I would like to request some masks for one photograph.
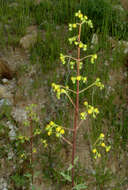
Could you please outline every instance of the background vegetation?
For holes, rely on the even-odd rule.
[[[86,67],[82,69],[82,74],[88,77],[89,83],[93,82],[95,78],[100,77],[105,86],[104,90],[100,92],[94,88],[81,95],[80,100],[84,98],[89,100],[90,104],[95,105],[99,108],[100,112],[96,120],[91,120],[87,121],[80,132],[80,136],[76,145],[81,148],[77,153],[80,159],[76,166],[77,177],[80,184],[83,180],[88,184],[88,189],[121,190],[127,189],[128,185],[127,158],[128,160],[128,120],[127,91],[128,72],[127,68],[128,54],[128,12],[122,8],[119,1],[105,0],[44,0],[40,1],[32,0],[0,0],[0,55],[11,50],[15,53],[17,49],[27,55],[28,60],[28,64],[19,65],[14,77],[17,83],[15,90],[15,95],[13,98],[13,104],[8,104],[8,99],[4,97],[5,103],[0,106],[0,164],[1,168],[0,181],[1,185],[0,189],[3,190],[3,184],[2,180],[5,180],[7,184],[7,189],[12,190],[30,189],[30,175],[31,167],[30,159],[26,159],[21,157],[24,151],[28,151],[29,147],[27,142],[20,144],[17,138],[11,139],[9,135],[11,130],[9,122],[16,127],[16,136],[22,133],[24,126],[13,117],[12,110],[21,104],[25,107],[29,104],[34,103],[38,105],[36,111],[40,118],[40,121],[37,126],[42,132],[34,138],[34,143],[35,147],[39,146],[40,139],[48,139],[48,147],[44,149],[43,145],[39,149],[37,154],[35,154],[34,160],[35,175],[35,184],[36,190],[43,188],[47,190],[51,188],[54,190],[71,189],[69,183],[64,181],[59,173],[63,170],[65,170],[70,162],[70,148],[65,143],[59,142],[54,137],[48,138],[44,129],[46,125],[49,121],[54,119],[58,123],[70,126],[72,122],[72,110],[67,99],[63,97],[58,103],[50,88],[52,82],[68,85],[72,88],[74,87],[69,80],[71,72],[68,67],[65,70],[60,63],[59,57],[60,53],[76,55],[73,47],[69,46],[68,41],[70,35],[68,32],[68,23],[74,22],[74,15],[79,9],[93,21],[94,27],[92,30],[85,27],[82,31],[82,40],[90,47],[86,54],[97,53],[98,57],[95,66],[86,61]],[[91,152],[92,145],[96,140],[100,133],[105,133],[106,140],[112,147],[111,151],[107,156],[103,154],[101,159],[98,161],[93,160]],[[35,43],[31,44],[29,48],[24,50],[19,41],[26,35],[29,26],[36,26],[37,30],[37,39]],[[27,77],[29,83],[31,83],[29,89],[24,77]],[[35,73],[30,76],[31,67],[35,69]],[[13,156],[9,157],[9,152],[13,152]],[[20,98],[17,97],[17,92],[20,92]],[[96,41],[92,41],[95,35]],[[4,84],[1,77],[1,85]],[[27,87],[27,97],[25,94]],[[81,111],[82,109],[82,101],[81,103]],[[37,99],[33,99],[37,96]]]

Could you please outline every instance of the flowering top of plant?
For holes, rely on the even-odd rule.
[[[71,44],[75,44],[79,50],[79,52],[81,48],[84,51],[88,50],[87,49],[87,45],[83,43],[80,39],[81,26],[85,23],[86,24],[91,28],[93,28],[93,25],[91,20],[89,20],[87,16],[82,14],[80,10],[76,13],[75,12],[75,17],[79,19],[79,22],[69,24],[69,30],[75,29],[79,27],[79,34],[69,38],[69,43]],[[71,69],[78,68],[79,66],[79,71],[83,66],[83,60],[87,58],[89,58],[91,59],[91,63],[94,64],[94,63],[97,58],[97,54],[88,55],[82,58],[75,58],[61,53],[60,55],[60,59],[63,65],[64,65],[67,63],[69,64]],[[69,92],[76,93],[77,92],[71,89],[67,86],[63,86],[58,84],[52,83],[52,88],[55,93],[57,98],[60,99],[61,94],[65,94],[69,99],[70,101],[74,106],[75,108],[75,105],[72,100],[70,95]],[[96,118],[97,114],[99,114],[99,112],[98,108],[94,108],[94,107],[88,104],[88,102],[84,102],[85,110],[85,111],[80,113],[80,118],[83,120],[85,120],[88,114],[93,116],[93,118]],[[53,132],[58,132],[56,135],[60,137],[61,136],[61,132],[64,132],[61,127],[54,123],[49,123],[46,127],[49,137]],[[81,76],[79,72],[79,75],[78,72],[76,76],[71,76],[71,78],[70,78],[73,84],[76,84],[76,82],[80,82],[86,83],[87,81],[87,77],[85,76]],[[81,93],[90,88],[91,87],[96,86],[100,88],[102,90],[104,87],[105,86],[101,83],[100,78],[97,78],[93,83],[84,89],[78,92]],[[67,61],[67,59],[70,59],[70,61]]]
[[[69,24],[69,29],[71,32],[73,28],[77,28],[77,26],[81,23],[82,24],[86,23],[90,28],[93,28],[93,25],[91,20],[89,20],[87,16],[82,14],[80,10],[76,13],[75,12],[75,17],[79,18],[80,19],[80,23],[77,23]]]
[[[104,141],[105,136],[102,132],[97,139],[94,145],[93,146],[92,152],[94,157],[94,159],[100,158],[101,156],[101,155],[100,151],[101,147],[105,149],[106,152],[109,152],[111,148],[110,144],[109,146],[106,145]]]
[[[96,115],[100,113],[99,112],[98,108],[94,108],[93,106],[89,105],[87,101],[84,102],[84,103],[86,111],[85,112],[81,112],[80,115],[82,120],[85,120],[87,117],[87,115],[92,115],[94,119],[95,117],[96,119]]]
[[[61,87],[61,86],[54,83],[52,83],[52,87],[54,92],[56,92],[56,95],[58,99],[60,99],[60,95],[64,93],[65,95],[67,92],[67,91]],[[68,89],[68,86],[65,88]]]
[[[81,125],[84,120],[86,120],[87,116],[91,114],[94,119],[99,113],[99,109],[91,105],[86,101],[84,103],[84,112],[79,113],[80,94],[92,87],[94,86],[98,87],[102,90],[104,86],[101,82],[100,78],[96,78],[96,79],[91,85],[90,83],[87,87],[87,76],[82,76],[80,71],[83,67],[85,58],[86,59],[90,59],[90,64],[94,64],[97,58],[97,54],[96,53],[89,55],[87,55],[81,58],[81,50],[86,51],[88,47],[87,44],[83,43],[81,40],[81,29],[83,24],[86,24],[88,27],[93,28],[93,25],[91,20],[89,20],[87,16],[82,14],[80,10],[75,14],[75,16],[78,21],[78,22],[69,24],[69,31],[71,31],[75,29],[78,30],[78,35],[73,36],[68,39],[70,44],[74,44],[77,49],[77,57],[74,57],[70,55],[64,55],[62,52],[60,55],[60,59],[63,65],[69,64],[68,65],[68,67],[75,70],[74,73],[77,75],[73,76],[70,76],[70,79],[74,85],[73,84],[73,89],[71,89],[67,86],[63,86],[63,85],[52,83],[52,89],[56,94],[57,98],[60,99],[61,95],[62,94],[66,95],[70,102],[73,106],[74,110],[74,116],[73,129],[67,128],[65,128],[51,121],[47,125],[45,129],[47,131],[47,135],[50,136],[54,133],[56,137],[61,138],[67,143],[71,145],[72,149],[72,168],[71,166],[72,172],[72,189],[81,189],[85,188],[85,184],[84,186],[79,186],[82,184],[79,184],[74,187],[74,165],[75,161],[74,161],[76,149],[76,141],[77,131]],[[95,158],[99,158],[101,155],[99,151],[98,150],[99,146],[105,148],[106,152],[109,151],[110,147],[105,145],[104,140],[104,134],[101,134],[98,139],[94,146],[92,151],[94,155]],[[66,138],[62,135],[66,134],[64,129],[71,131],[73,134],[71,143],[67,138]],[[80,82],[86,83],[85,87],[81,90],[80,87]],[[74,99],[75,97],[75,101],[74,103]],[[81,117],[81,121],[79,120]],[[70,179],[69,176],[68,179]]]
[[[54,133],[56,136],[57,137],[61,137],[65,132],[65,131],[62,126],[56,124],[52,121],[50,121],[48,125],[47,125],[45,129],[46,129],[48,136],[50,136]]]
[[[104,87],[105,86],[101,83],[100,78],[97,78],[95,82],[95,85],[101,89],[101,91]]]
[[[77,80],[79,81],[83,81],[83,83],[87,82],[87,77],[83,77],[80,75],[79,75],[75,77],[71,77],[72,83],[75,84]]]

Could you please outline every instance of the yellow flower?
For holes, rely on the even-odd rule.
[[[20,136],[18,137],[20,140],[24,139],[24,136]]]
[[[107,146],[106,148],[106,152],[109,152],[111,148],[111,146]]]
[[[60,132],[60,134],[64,134],[65,132],[63,128]]]
[[[98,151],[95,149],[93,149],[92,152],[95,153]]]
[[[72,82],[74,85],[76,81],[76,77],[71,77]]]
[[[89,18],[86,16],[84,16],[84,19],[87,20]]]
[[[98,152],[97,157],[100,158],[101,156],[100,152],[99,154]]]
[[[33,148],[33,153],[36,153],[37,152],[36,148]]]
[[[72,27],[75,28],[78,26],[75,24],[73,24]]]
[[[52,132],[50,131],[48,131],[48,136],[50,136]]]
[[[83,77],[83,82],[85,83],[87,81],[87,77]]]
[[[61,128],[60,126],[56,128],[57,133],[58,132],[62,129]]]
[[[94,110],[97,115],[99,112],[99,111],[96,107]]]
[[[80,81],[82,77],[81,76],[77,76],[76,80],[77,79],[79,81]]]
[[[29,137],[24,137],[26,141],[29,141]]]
[[[93,109],[91,108],[89,109],[88,110],[88,114],[92,114],[93,113]]]
[[[53,121],[50,121],[49,125],[52,125],[50,126],[54,125],[54,122]]]
[[[79,48],[82,48],[83,47],[83,43],[81,41],[79,44]]]
[[[25,154],[24,153],[20,155],[21,158],[25,157]]]
[[[46,130],[49,130],[50,126],[49,123],[46,127]]]
[[[101,133],[99,137],[101,139],[103,139],[105,135],[102,133]]]
[[[88,102],[86,100],[84,103],[85,106],[88,106]]]
[[[87,113],[85,112],[81,112],[80,115],[82,120],[85,120],[87,116]]]
[[[97,59],[97,54],[94,54],[93,57],[95,59]]]
[[[83,14],[81,13],[79,13],[78,17],[81,18],[83,18]]]
[[[101,143],[101,146],[104,147],[106,146],[105,143]]]

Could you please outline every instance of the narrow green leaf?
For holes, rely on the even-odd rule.
[[[79,184],[77,185],[72,189],[77,190],[86,189],[87,187],[85,183],[83,184]]]

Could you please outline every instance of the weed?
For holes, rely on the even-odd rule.
[[[76,185],[74,181],[75,173],[74,168],[75,162],[76,142],[76,138],[78,130],[81,126],[82,123],[87,119],[88,115],[93,115],[91,116],[95,119],[97,115],[99,112],[98,108],[95,108],[91,105],[85,100],[84,103],[85,111],[80,113],[79,108],[79,100],[80,94],[94,86],[100,87],[101,91],[104,87],[99,78],[96,79],[92,84],[86,85],[85,85],[84,89],[81,90],[81,83],[86,84],[87,84],[87,77],[80,74],[80,70],[82,69],[83,65],[83,60],[86,59],[90,58],[90,60],[91,64],[95,64],[94,63],[97,58],[97,55],[95,54],[84,56],[82,59],[80,53],[82,48],[83,51],[87,51],[87,45],[82,42],[81,39],[81,31],[82,25],[86,23],[91,29],[93,26],[92,22],[88,18],[88,17],[83,15],[80,10],[74,15],[79,18],[80,22],[72,23],[74,24],[69,24],[69,31],[71,31],[74,29],[78,29],[78,35],[69,38],[69,42],[70,44],[74,44],[77,48],[77,58],[75,58],[71,56],[60,54],[60,58],[63,65],[68,64],[70,68],[75,70],[76,68],[76,71],[74,72],[76,76],[71,76],[71,80],[74,86],[74,89],[71,89],[67,86],[60,85],[53,83],[52,84],[52,88],[56,95],[58,100],[62,94],[65,94],[71,103],[74,109],[74,118],[73,129],[69,129],[55,123],[55,122],[51,121],[46,127],[46,129],[48,136],[55,134],[57,138],[61,138],[72,147],[72,163],[68,170],[68,171],[72,170],[72,176],[70,179],[69,174],[60,173],[69,181],[72,182],[72,189],[82,189],[86,187],[85,184],[78,184]],[[64,137],[65,131],[65,130],[69,130],[73,133],[72,142],[71,142],[66,138]],[[99,138],[98,140],[98,144],[99,144],[99,140],[103,140],[100,143],[101,146],[106,148],[106,152],[110,150],[110,147],[105,145],[103,141],[104,136],[100,137],[105,134],[101,134]],[[96,154],[94,158],[100,157],[100,153],[98,153],[96,149],[93,149],[93,153]],[[72,92],[75,96],[75,103],[72,98],[71,94]]]
[[[20,134],[17,139],[17,145],[22,144],[26,144],[29,148],[27,152],[24,148],[23,150],[20,154],[20,158],[24,160],[29,160],[29,164],[30,172],[24,175],[29,179],[29,180],[33,187],[34,179],[34,156],[37,152],[37,149],[40,147],[36,148],[35,146],[34,139],[41,134],[41,130],[38,123],[39,122],[39,118],[38,117],[34,111],[35,106],[37,106],[34,104],[29,105],[31,106],[26,107],[26,109],[28,117],[26,121],[24,121],[24,125],[29,128],[29,133],[28,135],[24,135]],[[44,145],[44,147],[47,147],[47,143],[45,139],[41,138],[40,139],[40,143]]]

